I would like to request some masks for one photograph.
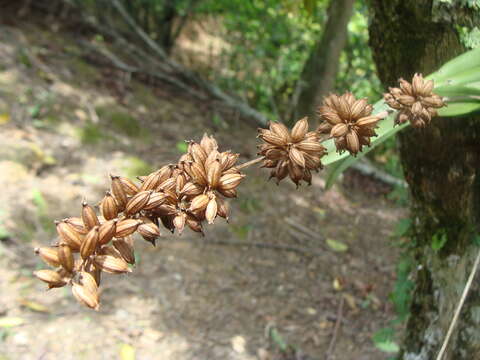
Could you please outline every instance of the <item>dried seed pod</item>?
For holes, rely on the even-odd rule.
[[[219,188],[218,191],[224,196],[228,198],[236,198],[237,196],[237,191],[236,189],[232,189],[226,190]]]
[[[150,210],[155,208],[165,203],[166,199],[165,193],[163,192],[152,192],[149,198],[147,203],[144,207],[143,209],[146,210]]]
[[[209,200],[209,201],[205,211],[205,217],[207,221],[209,224],[213,224],[214,222],[215,217],[216,219],[218,209],[217,202],[215,198],[213,198]]]
[[[137,213],[142,210],[147,203],[148,203],[150,196],[153,191],[151,190],[147,190],[149,191],[141,191],[134,196],[127,202],[126,207],[126,213],[131,215]]]
[[[164,181],[157,187],[156,191],[166,190],[170,190],[175,189],[176,185],[176,179],[172,177],[173,178],[169,178]]]
[[[352,154],[355,156],[358,152],[360,148],[360,146],[358,136],[356,132],[354,131],[350,131],[346,136],[347,148],[350,152]]]
[[[81,271],[79,274],[79,278],[80,284],[84,286],[87,289],[93,294],[98,294],[98,284],[94,277],[92,274],[86,271]]]
[[[118,215],[118,208],[116,202],[114,198],[108,190],[106,194],[101,203],[101,209],[103,217],[107,220],[115,219]]]
[[[71,248],[66,244],[61,244],[59,245],[58,250],[58,258],[61,265],[66,271],[70,273],[73,272],[74,268],[74,260]]]
[[[291,134],[292,141],[295,143],[299,142],[303,140],[308,130],[308,124],[307,117],[304,117],[296,122],[296,123],[292,129]]]
[[[38,248],[38,247],[34,249],[35,253],[36,254],[40,256],[43,261],[49,265],[56,267],[61,266],[60,261],[58,255],[58,248],[56,247],[42,247]]]
[[[144,221],[138,228],[137,230],[143,238],[149,241],[153,239],[155,239],[160,236],[160,231],[157,225],[151,221]]]
[[[66,285],[67,283],[61,275],[57,272],[53,270],[46,269],[44,270],[38,270],[33,273],[38,279],[47,283],[50,289],[51,288],[62,287]]]
[[[140,192],[144,191],[153,190],[162,182],[161,175],[159,171],[156,171],[156,172],[149,174],[145,179],[140,188]]]
[[[180,191],[180,195],[184,195],[188,197],[196,196],[201,194],[203,192],[204,188],[202,186],[192,182],[187,182],[184,186],[182,190]]]
[[[271,132],[266,132],[260,135],[260,137],[265,141],[270,144],[278,146],[282,146],[286,145],[286,143],[282,138],[275,134]]]
[[[200,144],[207,154],[208,154],[219,147],[218,146],[216,142],[213,138],[210,138],[205,132],[201,140]]]
[[[179,235],[181,235],[184,229],[186,221],[187,216],[184,212],[177,214],[173,219],[173,225],[175,229],[177,229]]]
[[[202,194],[193,198],[190,205],[189,210],[189,211],[194,212],[192,211],[202,210],[206,208],[208,204],[209,200],[209,198],[206,194]]]
[[[207,158],[207,154],[203,148],[197,143],[193,141],[189,143],[189,153],[193,158],[195,162],[204,164]]]
[[[87,229],[90,230],[94,227],[100,225],[100,223],[95,211],[94,210],[88,203],[84,201],[82,204],[82,219]]]
[[[96,255],[106,255],[118,258],[122,258],[121,254],[118,251],[115,247],[109,245],[107,246],[103,246],[98,250]]]
[[[77,283],[73,283],[72,288],[72,293],[77,300],[78,301],[82,304],[86,306],[95,310],[99,310],[99,304],[98,293],[95,293],[86,287]]]
[[[291,147],[290,151],[289,152],[289,157],[291,161],[292,162],[301,168],[305,168],[305,160],[303,154],[297,149],[295,147]]]
[[[85,237],[85,239],[80,249],[80,254],[82,258],[82,259],[86,259],[94,253],[97,247],[99,240],[99,226],[94,226]]]
[[[101,280],[101,270],[96,267],[92,259],[90,258],[91,259],[87,259],[84,266],[84,271],[91,275],[94,278],[97,285],[98,286],[100,286]]]
[[[86,228],[84,223],[82,219],[78,217],[71,217],[64,219],[64,223],[65,222],[73,227],[80,235],[84,235],[88,233],[88,229]]]
[[[113,240],[113,245],[115,248],[126,262],[133,265],[135,262],[134,249],[132,245],[124,239],[122,237],[121,239],[117,239]]]
[[[192,230],[203,234],[203,231],[202,226],[200,221],[193,216],[190,215],[186,217],[186,223],[189,227]]]
[[[296,144],[295,147],[299,150],[305,152],[311,153],[313,154],[318,153],[319,155],[323,155],[325,148],[318,142],[308,140],[304,140]]]
[[[199,184],[203,186],[206,186],[208,182],[207,177],[207,175],[203,166],[203,165],[200,164],[196,162],[193,162],[190,166],[190,168],[192,175],[194,181]]]
[[[110,175],[111,177],[111,189],[117,203],[118,209],[119,211],[123,211],[127,203],[127,191],[132,191],[133,191],[133,187],[131,190],[126,190],[126,188],[132,184],[125,185],[127,184],[127,180],[123,180],[118,176]]]
[[[134,219],[123,219],[116,224],[116,228],[115,237],[119,237],[120,238],[125,237],[135,232],[137,228],[142,222],[138,220]]]
[[[124,193],[128,196],[132,196],[136,194],[139,190],[139,188],[134,182],[129,179],[125,177],[118,177],[118,178],[120,181]]]
[[[104,245],[106,244],[115,236],[116,232],[116,227],[118,220],[119,219],[114,219],[105,222],[99,227],[98,236],[98,245]]]
[[[225,174],[220,178],[218,188],[224,190],[228,190],[235,189],[239,184],[245,176],[246,175],[238,174]]]
[[[128,266],[127,262],[121,258],[116,257],[108,255],[96,255],[93,259],[95,265],[103,271],[108,273],[117,274],[126,273],[132,271]]]
[[[222,171],[221,164],[219,160],[218,159],[212,163],[208,166],[207,173],[207,178],[209,186],[213,189],[217,187],[219,182]]]
[[[217,198],[217,204],[218,206],[217,215],[226,219],[227,223],[229,219],[229,208],[228,203],[220,198]]]
[[[340,123],[332,127],[330,134],[333,137],[342,137],[348,133],[349,129],[348,125],[344,123]]]
[[[288,143],[292,141],[288,128],[283,124],[279,122],[270,122],[269,126],[271,132],[281,138],[283,143]]]
[[[66,222],[62,221],[63,222],[56,222],[56,228],[59,235],[62,241],[70,246],[73,251],[78,251],[82,243],[82,235],[78,232],[77,232],[75,228]]]

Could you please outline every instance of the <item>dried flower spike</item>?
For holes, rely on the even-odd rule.
[[[334,139],[337,151],[341,152],[345,150],[349,151],[354,156],[361,151],[363,146],[369,146],[371,137],[376,135],[375,130],[378,121],[385,117],[388,113],[384,112],[376,115],[371,115],[374,106],[369,104],[365,98],[356,100],[352,93],[348,92],[340,96],[333,94],[325,97],[323,105],[318,108],[317,112],[319,116],[323,121],[317,130],[320,133],[327,134]]]
[[[277,184],[283,179],[288,176],[298,186],[302,180],[311,185],[311,170],[317,171],[322,168],[321,159],[326,153],[325,149],[321,144],[317,132],[308,132],[308,120],[306,117],[297,121],[290,133],[286,126],[281,123],[275,122],[271,122],[268,129],[259,129],[259,136],[265,143],[259,146],[260,150],[258,154],[264,156],[263,167],[272,168],[270,178],[277,178]]]
[[[413,77],[412,84],[403,79],[399,79],[399,88],[389,88],[389,92],[384,94],[384,98],[387,104],[392,108],[398,111],[395,120],[395,124],[401,124],[410,121],[411,125],[416,128],[422,128],[429,124],[432,118],[438,115],[437,109],[446,106],[443,98],[438,95],[433,93],[434,84],[433,80],[425,80],[422,75],[416,73]]]

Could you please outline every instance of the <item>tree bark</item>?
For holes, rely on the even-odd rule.
[[[295,118],[313,115],[317,106],[321,103],[322,97],[328,93],[334,86],[336,76],[338,69],[339,59],[342,51],[345,45],[348,31],[347,27],[353,11],[354,0],[331,0],[327,12],[328,18],[322,35],[308,59],[302,72],[300,82],[301,90],[295,113]]]
[[[410,129],[399,134],[400,153],[406,179],[411,190],[411,215],[414,223],[411,241],[417,263],[413,298],[400,358],[404,360],[427,360],[436,359],[464,287],[478,249],[473,242],[475,234],[480,234],[480,116],[460,118],[437,118],[424,130]],[[458,24],[471,23],[472,18],[468,8],[461,7],[458,2],[443,2],[431,0],[368,0],[370,9],[370,42],[380,78],[385,87],[395,85],[399,76],[410,80],[416,71],[426,75],[436,70],[446,61],[465,51],[455,28]],[[480,359],[480,291],[478,280],[471,289],[443,360],[463,360]],[[432,238],[446,236],[447,241],[439,251],[432,250]]]

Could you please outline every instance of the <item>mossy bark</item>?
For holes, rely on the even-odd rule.
[[[399,134],[400,153],[406,179],[411,189],[411,208],[413,223],[412,245],[417,262],[415,273],[415,289],[400,358],[404,360],[426,360],[435,359],[443,341],[464,287],[478,249],[473,242],[475,235],[480,233],[480,115],[460,118],[437,118],[424,130],[410,129]],[[400,76],[410,80],[416,71],[426,75],[436,70],[446,61],[465,51],[456,30],[457,24],[470,24],[473,20],[471,11],[454,1],[446,2],[427,0],[369,0],[370,14],[370,42],[380,78],[385,87],[395,85]],[[445,360],[454,360],[480,359],[480,288],[477,280],[467,299],[458,324],[451,339]],[[444,235],[448,238],[445,244],[439,251],[432,250],[432,239]]]

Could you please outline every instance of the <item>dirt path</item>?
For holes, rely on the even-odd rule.
[[[221,221],[208,227],[204,238],[188,232],[180,237],[165,235],[155,248],[139,239],[136,246],[138,263],[132,275],[107,278],[103,286],[101,311],[93,312],[78,305],[66,288],[45,292],[43,284],[31,278],[32,271],[44,266],[33,254],[32,247],[51,242],[55,238],[53,220],[77,214],[84,196],[93,203],[102,197],[110,173],[138,175],[178,158],[182,139],[200,138],[204,130],[215,134],[222,146],[240,152],[244,161],[255,154],[255,132],[238,121],[223,121],[212,106],[195,103],[168,88],[152,90],[117,73],[90,67],[81,58],[81,51],[69,37],[26,26],[22,30],[0,25],[0,188],[0,266],[0,318],[19,318],[23,324],[9,328],[0,328],[0,359],[130,359],[128,352],[133,349],[137,359],[189,360],[194,359],[323,359],[331,340],[341,297],[345,299],[333,360],[380,360],[388,357],[373,347],[370,335],[385,324],[392,315],[387,297],[394,279],[395,249],[388,243],[393,226],[404,211],[379,198],[368,198],[360,193],[339,188],[324,193],[322,176],[316,176],[313,186],[294,191],[294,185],[266,183],[267,172],[252,169],[240,189],[239,199],[231,203],[233,216],[229,225]],[[297,348],[297,357],[288,357],[280,351],[283,342]],[[336,251],[326,243],[328,238],[346,245],[346,251]],[[295,248],[295,251],[258,247],[258,243]]]

